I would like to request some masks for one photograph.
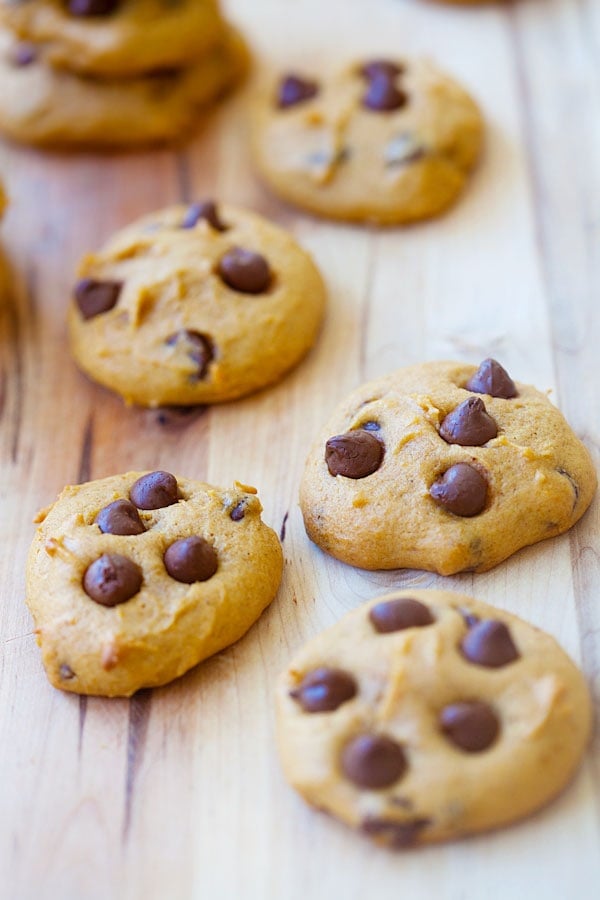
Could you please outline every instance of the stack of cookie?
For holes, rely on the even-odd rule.
[[[0,97],[0,130],[15,140],[33,144],[75,147],[128,147],[179,140],[188,135],[202,111],[212,104],[243,75],[249,59],[243,39],[221,16],[217,0],[27,0],[0,0],[0,68],[4,88]]]

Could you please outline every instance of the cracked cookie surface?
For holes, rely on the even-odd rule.
[[[78,693],[108,696],[128,696],[141,688],[165,684],[242,637],[274,598],[282,575],[282,551],[275,532],[261,521],[262,506],[253,489],[238,484],[228,490],[160,471],[149,473],[132,472],[65,488],[55,503],[37,516],[39,524],[27,561],[27,603],[33,616],[47,676],[55,687]]]
[[[319,78],[290,74],[266,89],[256,103],[253,143],[257,165],[266,182],[283,198],[320,215],[338,219],[393,224],[405,223],[438,215],[456,201],[480,155],[483,138],[483,121],[475,101],[454,81],[427,62],[412,60],[373,60],[352,65],[336,76]]]
[[[515,383],[495,360],[485,360],[480,367],[454,362],[435,362],[407,367],[360,387],[341,403],[309,453],[301,487],[301,506],[308,535],[321,548],[345,562],[367,569],[418,568],[449,575],[464,571],[485,572],[521,548],[566,531],[585,513],[596,489],[597,477],[588,451],[547,396],[531,386]]]
[[[541,807],[567,784],[580,761],[590,733],[591,703],[583,675],[551,636],[515,616],[461,594],[431,590],[405,590],[377,598],[343,617],[338,623],[305,644],[282,675],[277,686],[277,736],[283,768],[288,781],[310,803],[362,831],[376,842],[395,849],[450,839],[511,823]]]

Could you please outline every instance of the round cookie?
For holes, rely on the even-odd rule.
[[[361,830],[378,843],[394,848],[441,841],[504,825],[528,815],[554,797],[570,780],[582,756],[590,733],[591,703],[583,676],[551,636],[516,617],[460,594],[430,590],[394,592],[362,606],[305,645],[282,676],[277,688],[278,742],[285,776],[308,802]]]
[[[64,489],[54,505],[38,514],[38,526],[27,563],[27,603],[33,616],[46,673],[53,686],[75,693],[127,697],[142,687],[163,685],[242,637],[274,598],[282,575],[282,552],[276,534],[260,520],[262,508],[254,489],[237,484],[230,491],[162,472],[147,473],[131,472]]]
[[[479,366],[450,362],[433,362],[408,367],[357,388],[337,409],[310,452],[302,482],[300,500],[308,536],[324,550],[343,561],[367,569],[418,568],[449,575],[465,571],[485,572],[523,547],[568,530],[589,506],[598,481],[588,451],[546,395],[527,385],[515,384],[498,362],[488,359]]]
[[[192,65],[221,37],[225,27],[215,0],[84,0],[0,0],[0,21],[21,39],[43,47],[48,62],[52,67],[105,77],[133,77],[153,71]]]
[[[0,76],[5,89],[0,96],[0,131],[15,140],[30,144],[76,148],[134,147],[169,141],[182,141],[195,126],[204,107],[214,101],[243,76],[248,65],[248,54],[241,36],[233,30],[227,31],[224,39],[210,50],[196,65],[189,68],[159,75],[151,75],[124,82],[83,78],[49,67],[44,53],[28,45],[18,44],[7,31],[0,29]]]
[[[286,231],[253,213],[234,207],[207,202],[189,207],[177,206],[145,217],[114,236],[99,254],[83,259],[69,315],[72,351],[79,366],[97,381],[122,395],[126,402],[145,406],[205,404],[243,396],[278,380],[303,357],[314,342],[322,318],[325,296],[323,281],[311,258]]]
[[[473,99],[454,81],[425,61],[372,60],[355,63],[333,78],[319,78],[288,75],[264,92],[257,102],[253,143],[257,165],[265,181],[285,200],[328,218],[393,225],[427,218],[440,214],[456,200],[480,154],[483,137],[483,119]]]

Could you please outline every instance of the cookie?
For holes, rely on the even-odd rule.
[[[29,555],[27,567],[27,603],[32,614],[47,676],[54,687],[82,694],[129,696],[142,687],[161,686],[241,638],[275,597],[282,574],[282,553],[276,534],[260,520],[262,508],[254,488],[236,484],[230,491],[160,471],[149,473],[132,472],[65,488],[55,503],[38,515],[39,525]]]
[[[307,533],[321,548],[343,561],[367,569],[418,568],[449,575],[465,571],[485,572],[523,547],[565,532],[584,514],[596,489],[597,478],[589,453],[545,394],[528,385],[515,384],[499,363],[488,358],[479,367],[455,362],[435,362],[407,367],[357,388],[337,409],[310,452],[301,487],[301,505]]]
[[[220,16],[216,0],[67,0],[0,0],[0,21],[21,39],[42,47],[49,65],[81,73],[110,77],[133,77],[153,71],[191,66],[221,38],[225,26]]]
[[[278,744],[287,781],[310,803],[365,833],[376,842],[395,849],[455,838],[514,822],[542,806],[567,785],[580,761],[590,733],[591,705],[584,677],[552,637],[515,616],[462,595],[442,590],[400,591],[375,600],[350,613],[304,646],[280,679],[277,690]]]
[[[7,30],[0,30],[0,77],[5,88],[0,95],[0,131],[14,140],[34,145],[79,148],[128,148],[185,139],[193,129],[205,107],[223,94],[241,78],[248,65],[248,55],[241,36],[232,30],[195,65],[187,69],[124,81],[83,78],[49,67],[44,53],[29,45],[16,43]]]
[[[425,61],[375,60],[358,62],[332,78],[286,74],[257,100],[253,143],[256,162],[265,182],[282,198],[312,212],[329,218],[394,225],[434,217],[456,201],[479,157],[483,138],[483,120],[475,102],[457,83]]]
[[[114,236],[100,253],[83,259],[69,314],[72,351],[79,366],[95,380],[120,394],[128,403],[150,406],[214,403],[242,396],[278,380],[303,357],[315,340],[323,312],[325,292],[321,277],[310,257],[287,232],[255,214],[236,207],[205,202],[188,207],[176,206],[145,217]]]

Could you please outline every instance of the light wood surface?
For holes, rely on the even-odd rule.
[[[407,230],[382,231],[322,223],[278,203],[256,181],[247,155],[246,124],[248,90],[232,100],[184,151],[109,157],[59,156],[0,145],[0,170],[13,200],[2,231],[10,289],[0,308],[0,641],[0,894],[11,900],[122,898],[280,900],[357,898],[590,900],[598,896],[600,819],[598,740],[576,781],[555,803],[526,822],[506,830],[440,847],[392,855],[305,806],[282,779],[274,746],[271,692],[274,678],[300,644],[362,601],[395,586],[444,584],[520,614],[553,633],[584,667],[597,699],[600,691],[600,505],[597,501],[572,533],[521,552],[489,574],[442,579],[419,572],[363,573],[328,558],[307,541],[297,503],[298,482],[309,443],[337,400],[363,379],[424,359],[499,357],[515,378],[548,389],[597,459],[600,454],[600,3],[596,0],[526,0],[466,9],[415,0],[234,0],[226,8],[253,43],[258,66],[319,68],[349,57],[395,52],[428,54],[469,86],[488,115],[489,137],[485,159],[463,201],[444,219]],[[85,700],[53,690],[46,682],[23,598],[25,562],[35,510],[51,502],[64,484],[129,469],[160,467],[227,486],[235,479],[258,486],[267,522],[284,535],[285,577],[278,599],[243,641],[170,686],[123,701]],[[292,229],[321,265],[331,291],[326,327],[310,358],[279,386],[242,402],[161,422],[158,413],[129,409],[78,374],[67,353],[64,312],[77,258],[134,217],[178,199],[194,200],[209,195],[253,207]]]

